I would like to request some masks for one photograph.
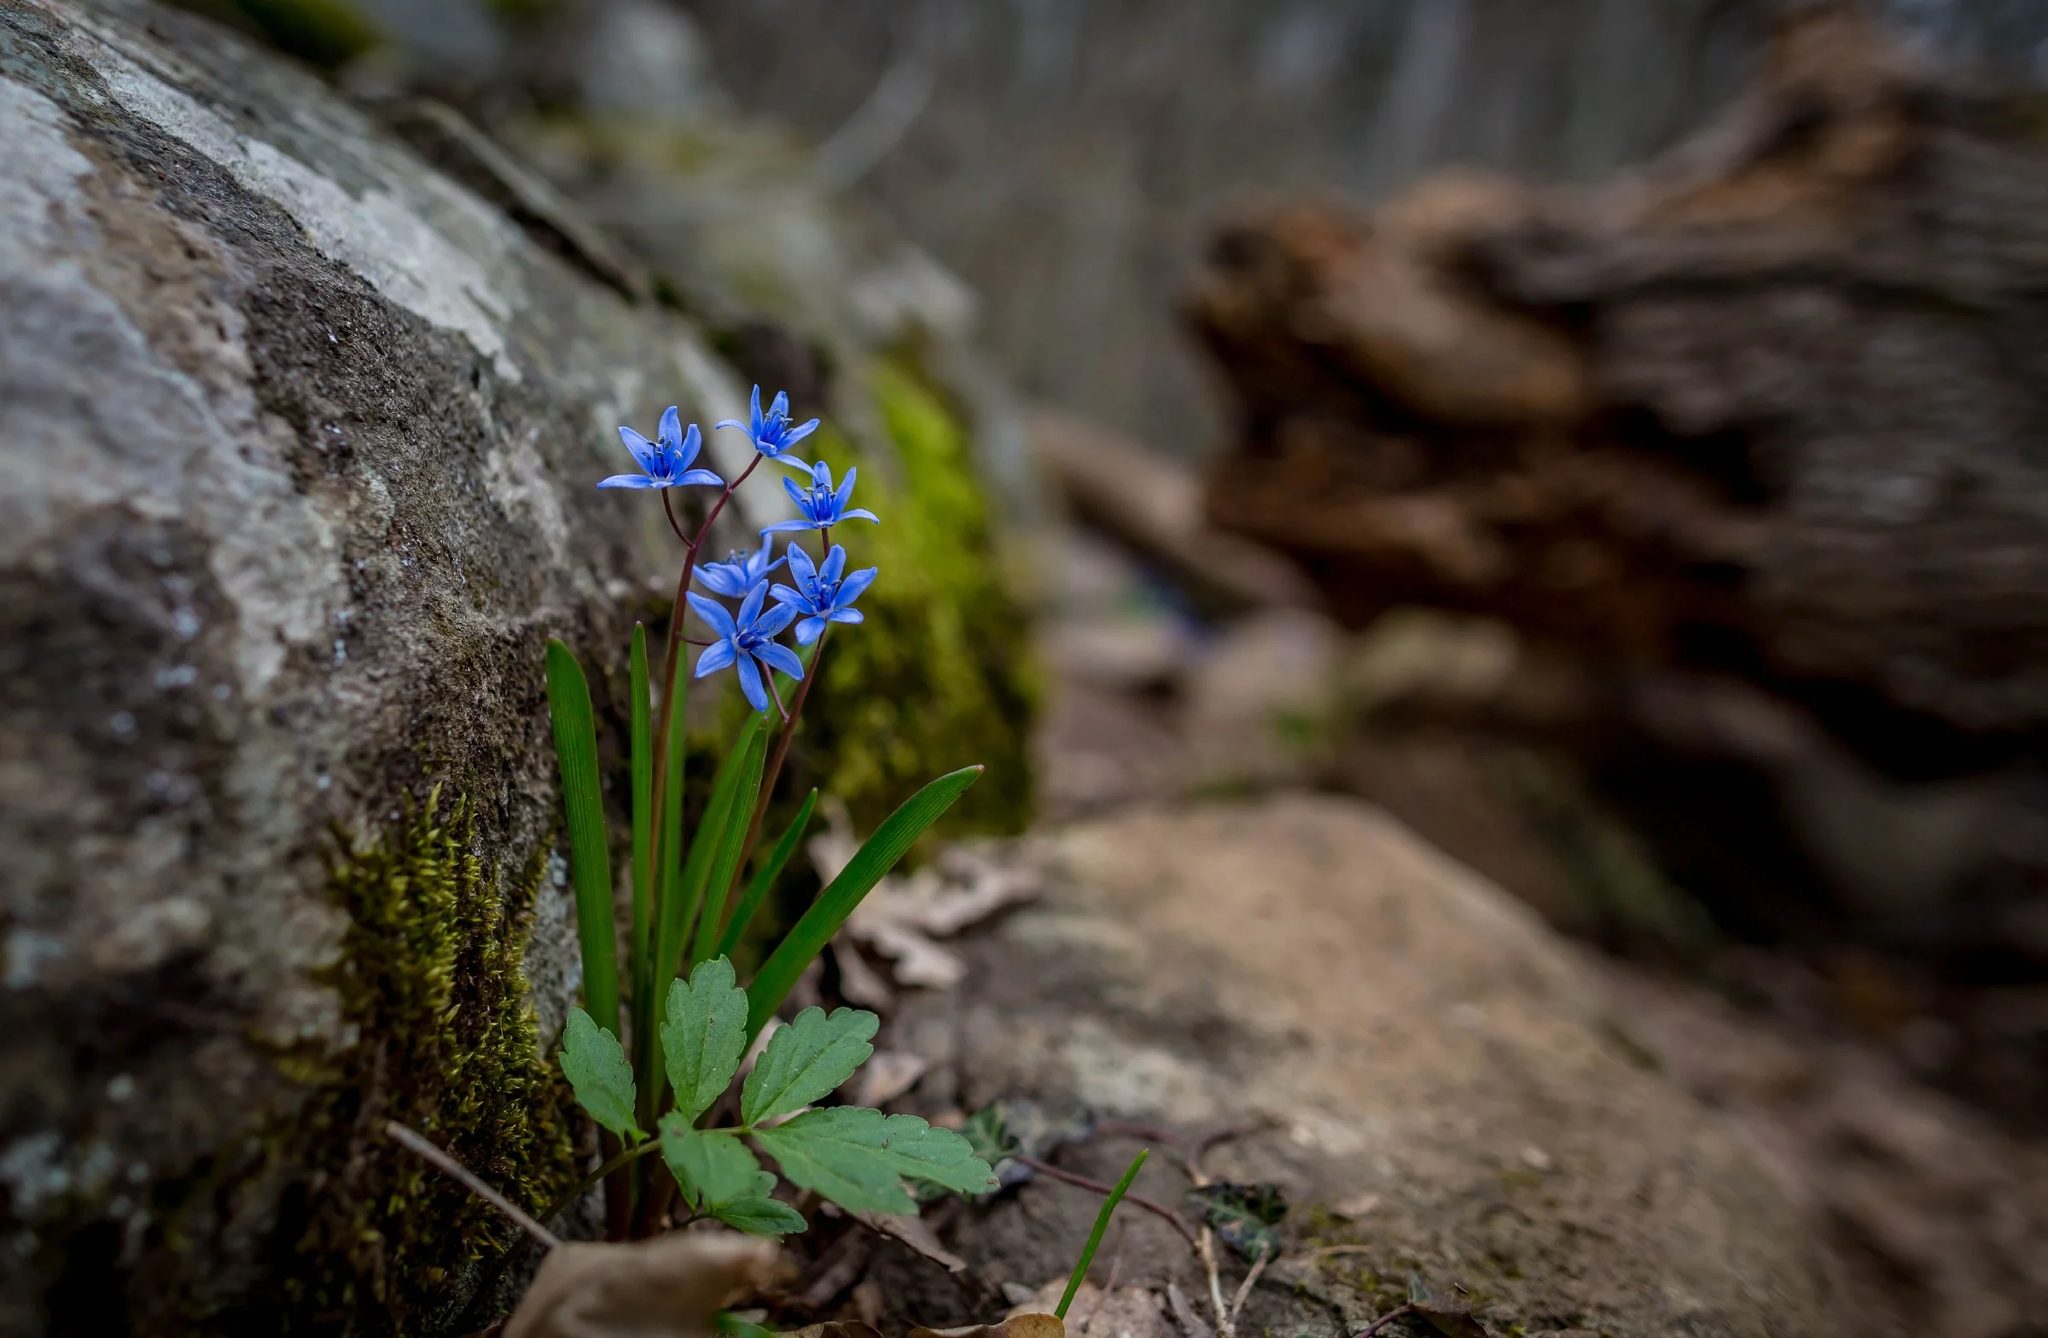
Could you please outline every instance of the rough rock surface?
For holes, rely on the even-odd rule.
[[[1067,888],[970,943],[976,963],[961,990],[909,1003],[889,1042],[935,1060],[913,1099],[930,1112],[1024,1095],[1054,1107],[1076,1097],[1108,1116],[1202,1130],[1267,1118],[1272,1126],[1215,1148],[1206,1159],[1212,1176],[1281,1183],[1293,1207],[1282,1229],[1290,1250],[1249,1303],[1241,1331],[1326,1334],[1392,1308],[1413,1271],[1438,1292],[1462,1284],[1494,1331],[1802,1335],[1838,1332],[1829,1266],[1798,1212],[1714,1115],[1659,1076],[1608,1025],[1592,972],[1524,908],[1371,809],[1349,801],[1296,795],[1250,803],[1131,813],[1050,836],[1044,856]],[[1036,1287],[1068,1268],[1097,1200],[1071,1187],[1039,1180],[985,1214],[963,1214],[952,1244],[983,1283]],[[1205,1292],[1180,1239],[1146,1213],[1131,1211],[1118,1251],[1122,1281],[1153,1287],[1169,1276],[1197,1299]],[[927,1322],[945,1320],[946,1283],[906,1264],[881,1281]],[[1112,1179],[1136,1144],[1106,1138],[1059,1154],[1070,1169]],[[1140,1177],[1139,1192],[1174,1203],[1188,1182],[1161,1154]]]
[[[1733,671],[1808,703],[1856,747],[1901,774],[1969,769],[1983,756],[1970,737],[2027,735],[2047,723],[2047,482],[2033,446],[2044,429],[2042,263],[2048,232],[2048,147],[2030,102],[1919,66],[1846,5],[1819,5],[1785,24],[1753,88],[1722,119],[1668,157],[1594,190],[1535,192],[1466,174],[1435,178],[1365,220],[1310,206],[1267,215],[1223,235],[1190,314],[1243,403],[1242,438],[1210,478],[1215,521],[1297,555],[1354,624],[1403,599],[1491,612],[1623,662]]]
[[[380,1115],[402,1114],[531,1203],[561,1189],[570,1132],[540,1053],[578,982],[563,870],[548,857],[559,819],[539,669],[544,638],[563,635],[592,666],[617,664],[632,619],[662,620],[675,567],[659,510],[589,486],[622,466],[614,424],[649,426],[669,402],[704,424],[745,410],[746,388],[696,327],[669,311],[629,302],[616,255],[585,255],[595,235],[537,186],[505,209],[459,182],[310,73],[188,14],[141,4],[0,0],[0,796],[0,838],[11,853],[0,917],[0,1331],[429,1330],[441,1321],[419,1309],[503,1238],[501,1222],[370,1135]],[[979,516],[957,420],[940,415],[947,457],[921,460],[923,482]],[[907,528],[934,564],[957,558],[965,521]],[[620,685],[592,673],[600,712],[616,715]],[[708,443],[714,464],[730,459],[730,433]]]

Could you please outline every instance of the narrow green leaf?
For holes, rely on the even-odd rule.
[[[735,880],[763,779],[767,747],[767,729],[758,728],[751,732],[727,808],[723,832],[700,831],[700,840],[715,834],[718,840],[704,887],[703,901],[690,958],[692,964],[710,957],[721,927],[730,888]]]
[[[650,908],[650,934],[644,994],[636,1002],[636,1072],[642,1077],[640,1118],[643,1124],[651,1123],[660,1102],[665,1079],[658,1057],[658,1024],[667,982],[673,975],[673,951],[680,941],[669,929],[681,879],[683,790],[685,750],[685,711],[688,658],[679,645],[669,670],[667,691],[662,695],[667,722],[656,756],[660,799],[651,838],[652,898]]]
[[[763,716],[752,712],[718,769],[707,804],[691,840],[687,858],[680,871],[674,897],[665,909],[658,939],[662,946],[656,964],[657,979],[665,990],[666,980],[679,974],[683,953],[688,946],[701,904],[706,883],[745,772],[748,756],[762,735]]]
[[[607,836],[598,776],[595,727],[587,681],[573,653],[558,639],[549,639],[546,649],[546,677],[551,719],[563,789],[584,979],[584,997],[591,1016],[616,1037],[620,1032],[620,1022],[612,891]]]
[[[771,1192],[774,1186],[775,1176],[762,1170],[753,1153],[730,1131],[698,1131],[676,1112],[671,1112],[660,1121],[661,1154],[693,1209],[702,1210],[722,1203]]]
[[[870,1041],[880,1027],[877,1015],[863,1010],[840,1008],[828,1015],[819,1007],[810,1007],[772,1037],[742,1087],[742,1123],[751,1126],[797,1110],[822,1098],[841,1086],[874,1051]]]
[[[825,889],[763,965],[747,989],[750,1005],[748,1035],[755,1036],[784,1000],[802,972],[821,951],[875,884],[899,861],[921,834],[978,778],[984,768],[976,764],[931,781],[890,815]]]
[[[744,1053],[747,1004],[744,992],[737,987],[730,962],[722,957],[698,964],[687,983],[680,979],[671,982],[667,1004],[667,1019],[660,1032],[668,1079],[675,1093],[676,1108],[686,1122],[693,1122],[729,1088]]]
[[[808,826],[817,805],[819,792],[813,787],[796,817],[774,845],[767,859],[754,875],[723,933],[716,950],[719,955],[730,956],[790,860]]]
[[[766,1195],[744,1197],[717,1205],[712,1210],[712,1216],[741,1231],[757,1235],[778,1236],[805,1231],[809,1225],[805,1218],[788,1205]]]
[[[850,1107],[829,1107],[806,1112],[774,1128],[755,1131],[754,1138],[779,1165],[784,1177],[800,1187],[811,1189],[847,1210],[906,1214],[916,1212],[916,1205],[902,1185],[900,1175],[886,1151],[885,1119],[879,1111]]]
[[[568,1016],[559,1061],[579,1103],[602,1126],[634,1144],[644,1137],[634,1118],[636,1091],[632,1070],[616,1036],[600,1027],[583,1009],[572,1007]]]
[[[650,684],[645,625],[636,622],[630,644],[630,729],[632,840],[632,897],[629,933],[629,967],[635,1028],[651,1025],[651,975],[648,958],[653,899],[653,823],[652,819],[653,751]]]
[[[1115,1210],[1135,1180],[1149,1154],[1149,1148],[1140,1151],[1103,1203],[1084,1249],[1061,1300],[1055,1310],[1055,1316],[1063,1320],[1090,1268]]]

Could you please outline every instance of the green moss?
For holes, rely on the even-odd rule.
[[[869,832],[897,805],[934,776],[975,762],[988,769],[937,829],[944,835],[1022,831],[1031,814],[1030,732],[1038,696],[1027,613],[1003,577],[966,430],[953,410],[903,362],[882,359],[869,369],[866,383],[893,448],[893,460],[869,460],[844,436],[823,427],[817,454],[838,467],[859,466],[857,503],[881,514],[882,524],[849,523],[832,536],[848,548],[851,568],[878,564],[882,574],[861,602],[865,624],[834,629],[826,644],[822,676],[808,701],[785,796],[815,785],[846,803],[858,831]]]
[[[285,1284],[270,1332],[417,1332],[420,1317],[457,1299],[450,1284],[467,1266],[512,1244],[518,1233],[499,1214],[380,1135],[383,1120],[396,1119],[423,1133],[515,1201],[536,1210],[574,1177],[567,1091],[540,1056],[521,964],[541,866],[502,894],[492,871],[472,852],[473,810],[464,802],[445,812],[437,791],[378,842],[346,848],[334,863],[333,894],[351,918],[338,964],[326,979],[338,992],[346,1036],[360,1038],[316,1071],[299,1074],[320,1084],[289,1136],[317,1179],[284,1205],[278,1236]]]

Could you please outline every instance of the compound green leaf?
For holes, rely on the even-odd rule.
[[[809,1225],[804,1217],[786,1204],[764,1194],[743,1197],[712,1207],[712,1216],[738,1230],[758,1235],[777,1236],[805,1231]]]
[[[742,1120],[748,1127],[790,1113],[823,1098],[843,1084],[874,1051],[870,1041],[880,1027],[875,1013],[843,1007],[828,1015],[819,1007],[806,1008],[791,1024],[775,1031],[742,1089]]]
[[[676,1108],[692,1123],[729,1088],[745,1050],[746,994],[737,987],[734,969],[724,956],[700,963],[687,981],[672,980],[668,993],[665,1024],[659,1029],[667,1074],[675,1095]]]
[[[602,1126],[632,1143],[638,1143],[644,1136],[634,1120],[636,1089],[633,1074],[617,1036],[602,1028],[583,1009],[571,1007],[564,1033],[564,1047],[558,1059],[579,1103]]]
[[[776,1127],[755,1132],[755,1138],[780,1167],[784,1177],[800,1187],[811,1189],[847,1210],[900,1214],[915,1213],[916,1205],[902,1185],[899,1171],[887,1148],[886,1119],[879,1111],[863,1108],[837,1107],[808,1111]]]
[[[775,1176],[762,1170],[752,1152],[730,1131],[698,1131],[674,1111],[660,1122],[661,1153],[693,1209],[702,1209],[772,1191]]]

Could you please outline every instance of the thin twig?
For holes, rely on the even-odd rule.
[[[1230,1323],[1234,1329],[1237,1318],[1255,1284],[1273,1257],[1272,1252],[1262,1252],[1258,1260],[1254,1263],[1241,1284],[1231,1304],[1229,1315]]]
[[[1234,1330],[1222,1297],[1220,1275],[1214,1248],[1214,1237],[1211,1228],[1205,1224],[1200,1230],[1197,1251],[1205,1272],[1213,1310],[1217,1317],[1219,1338],[1234,1338]]]
[[[388,1137],[435,1167],[493,1206],[549,1249],[558,1248],[563,1241],[496,1190],[481,1180],[446,1152],[410,1128],[394,1120],[386,1120],[384,1129]]]
[[[1377,1319],[1353,1336],[1353,1338],[1370,1338],[1395,1321],[1415,1311],[1414,1303],[1405,1303]]]
[[[1104,1195],[1113,1192],[1113,1186],[1057,1167],[1029,1156],[1019,1156],[1014,1159],[1037,1172],[1058,1180]],[[1146,1209],[1170,1223],[1192,1247],[1196,1245],[1195,1235],[1184,1220],[1167,1207],[1153,1200],[1134,1194],[1126,1194],[1126,1201]]]

